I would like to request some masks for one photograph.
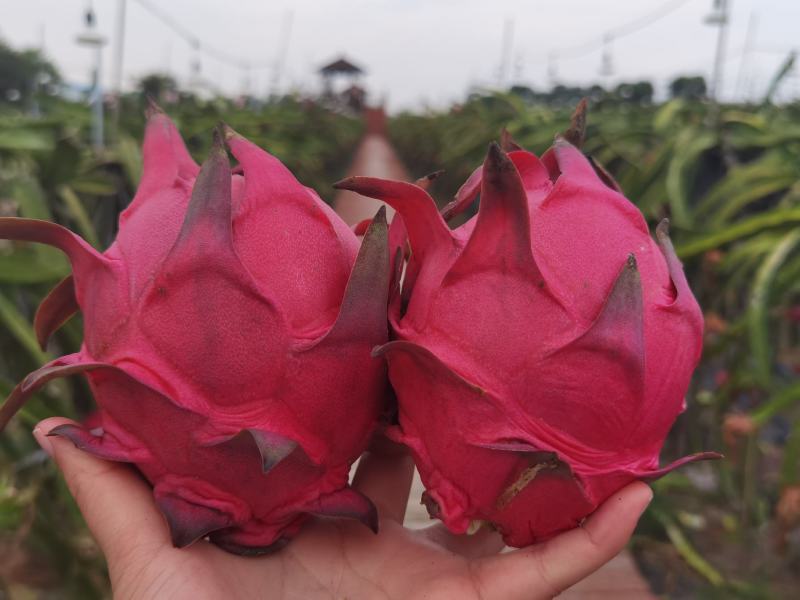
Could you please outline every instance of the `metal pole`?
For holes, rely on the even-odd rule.
[[[514,23],[513,19],[507,18],[504,22],[502,38],[502,47],[501,60],[498,72],[498,87],[502,88],[507,82],[512,56],[514,39]]]
[[[102,81],[102,45],[96,45],[96,65],[93,110],[93,144],[96,149],[102,150],[104,146],[104,105]]]
[[[39,103],[39,98],[41,83],[41,79],[42,75],[41,71],[36,71],[33,86],[33,90],[31,110],[31,115],[37,118],[41,116],[41,111]],[[45,28],[44,24],[40,24],[40,41],[38,50],[40,57],[44,58],[45,54]]]
[[[118,5],[114,54],[113,90],[115,98],[113,118],[113,128],[116,133],[118,126],[121,107],[121,101],[123,73],[124,45],[126,22],[126,10],[127,0],[119,0]]]
[[[548,62],[547,73],[549,82],[552,87],[557,83],[558,77],[558,65],[557,61],[558,57],[557,53],[553,51],[549,53],[548,58]]]
[[[96,23],[94,13],[90,4],[85,16],[86,30],[77,37],[76,41],[80,44],[95,49],[95,66],[93,75],[92,88],[89,98],[92,105],[92,142],[95,149],[102,150],[104,143],[103,120],[103,110],[102,63],[102,47],[106,42],[105,38],[97,33],[95,29]]]
[[[293,24],[294,14],[294,10],[288,10],[285,15],[278,48],[272,74],[269,93],[270,97],[278,95],[287,56]]]
[[[751,12],[748,22],[745,39],[745,42],[738,70],[735,87],[735,94],[737,99],[742,100],[749,101],[749,94],[742,92],[746,71],[749,71],[750,56],[754,48],[758,21],[757,15]]]
[[[717,0],[717,6],[719,11],[718,20],[719,31],[718,35],[710,95],[711,100],[716,103],[718,101],[721,90],[727,38],[729,7],[729,0]]]

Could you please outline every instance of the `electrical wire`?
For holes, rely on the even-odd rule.
[[[669,0],[650,13],[617,27],[606,31],[604,35],[594,40],[573,46],[554,50],[549,53],[551,58],[566,59],[572,59],[584,56],[601,49],[608,44],[609,40],[614,40],[629,36],[642,30],[659,21],[690,2],[692,0]]]
[[[251,61],[242,59],[201,41],[194,33],[149,0],[135,0],[140,6],[186,41],[193,49],[203,53],[219,61],[244,70],[257,69],[271,69],[275,66],[273,61]]]

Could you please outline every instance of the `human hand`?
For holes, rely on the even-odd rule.
[[[398,450],[375,449],[362,457],[352,485],[372,499],[380,513],[380,532],[377,536],[355,521],[322,519],[310,521],[286,547],[274,554],[254,558],[231,555],[202,540],[185,549],[173,548],[165,521],[155,505],[149,487],[129,465],[104,461],[78,450],[62,437],[45,437],[50,430],[69,421],[60,417],[41,421],[34,431],[37,440],[57,463],[90,528],[107,559],[112,588],[117,599],[190,599],[242,598],[455,599],[501,600],[551,598],[599,568],[623,548],[653,494],[645,483],[633,483],[612,496],[582,526],[539,545],[500,554],[503,544],[498,534],[485,528],[471,536],[452,535],[440,523],[419,531],[407,529],[402,526],[413,474],[413,462],[407,454]]]

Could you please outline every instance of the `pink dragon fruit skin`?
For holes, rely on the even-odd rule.
[[[574,527],[619,488],[636,479],[652,480],[687,462],[719,456],[714,453],[695,454],[659,469],[659,452],[670,427],[682,409],[690,377],[701,353],[703,320],[662,223],[653,241],[641,213],[615,189],[602,181],[582,152],[560,137],[541,159],[521,149],[507,153],[492,144],[483,167],[476,170],[443,213],[453,214],[480,194],[479,214],[451,232],[429,195],[416,185],[362,177],[350,178],[336,185],[388,202],[402,217],[411,248],[401,295],[392,294],[389,313],[395,340],[375,350],[388,359],[390,380],[398,396],[399,425],[391,434],[411,449],[427,490],[422,498],[432,517],[439,517],[454,533],[465,533],[481,522],[490,522],[511,546],[523,547]]]
[[[65,228],[51,223],[11,218],[0,219],[0,238],[53,244],[70,256],[74,275],[58,285],[39,308],[35,325],[41,343],[78,308],[84,313],[85,339],[80,352],[57,359],[28,376],[14,391],[0,411],[1,428],[31,393],[53,378],[82,372],[88,379],[99,406],[100,428],[58,427],[52,432],[105,459],[134,463],[153,485],[155,500],[167,519],[175,546],[185,546],[204,536],[231,552],[250,554],[274,550],[296,533],[309,514],[357,518],[376,531],[377,516],[373,503],[347,485],[350,464],[363,452],[376,425],[386,385],[385,365],[370,356],[371,348],[388,340],[386,309],[389,282],[388,233],[383,210],[375,217],[360,247],[354,233],[310,190],[301,185],[279,161],[229,129],[218,131],[210,156],[200,170],[190,157],[173,123],[157,110],[149,118],[144,145],[144,172],[136,197],[120,218],[120,231],[113,245],[101,255]],[[223,143],[222,134],[241,167],[233,175]]]

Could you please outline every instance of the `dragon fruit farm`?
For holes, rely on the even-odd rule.
[[[0,599],[143,597],[287,597],[573,598],[795,598],[800,585],[800,106],[794,39],[779,41],[790,16],[787,0],[767,8],[714,0],[700,18],[698,3],[653,1],[586,14],[575,7],[462,4],[457,19],[440,3],[365,6],[242,2],[233,12],[214,2],[198,2],[189,19],[176,4],[120,1],[9,9],[0,44],[0,561]],[[135,548],[144,546],[164,578],[126,589]],[[516,595],[509,590],[525,577],[535,582]],[[223,19],[237,35],[217,35]],[[244,587],[255,572],[261,587]]]

